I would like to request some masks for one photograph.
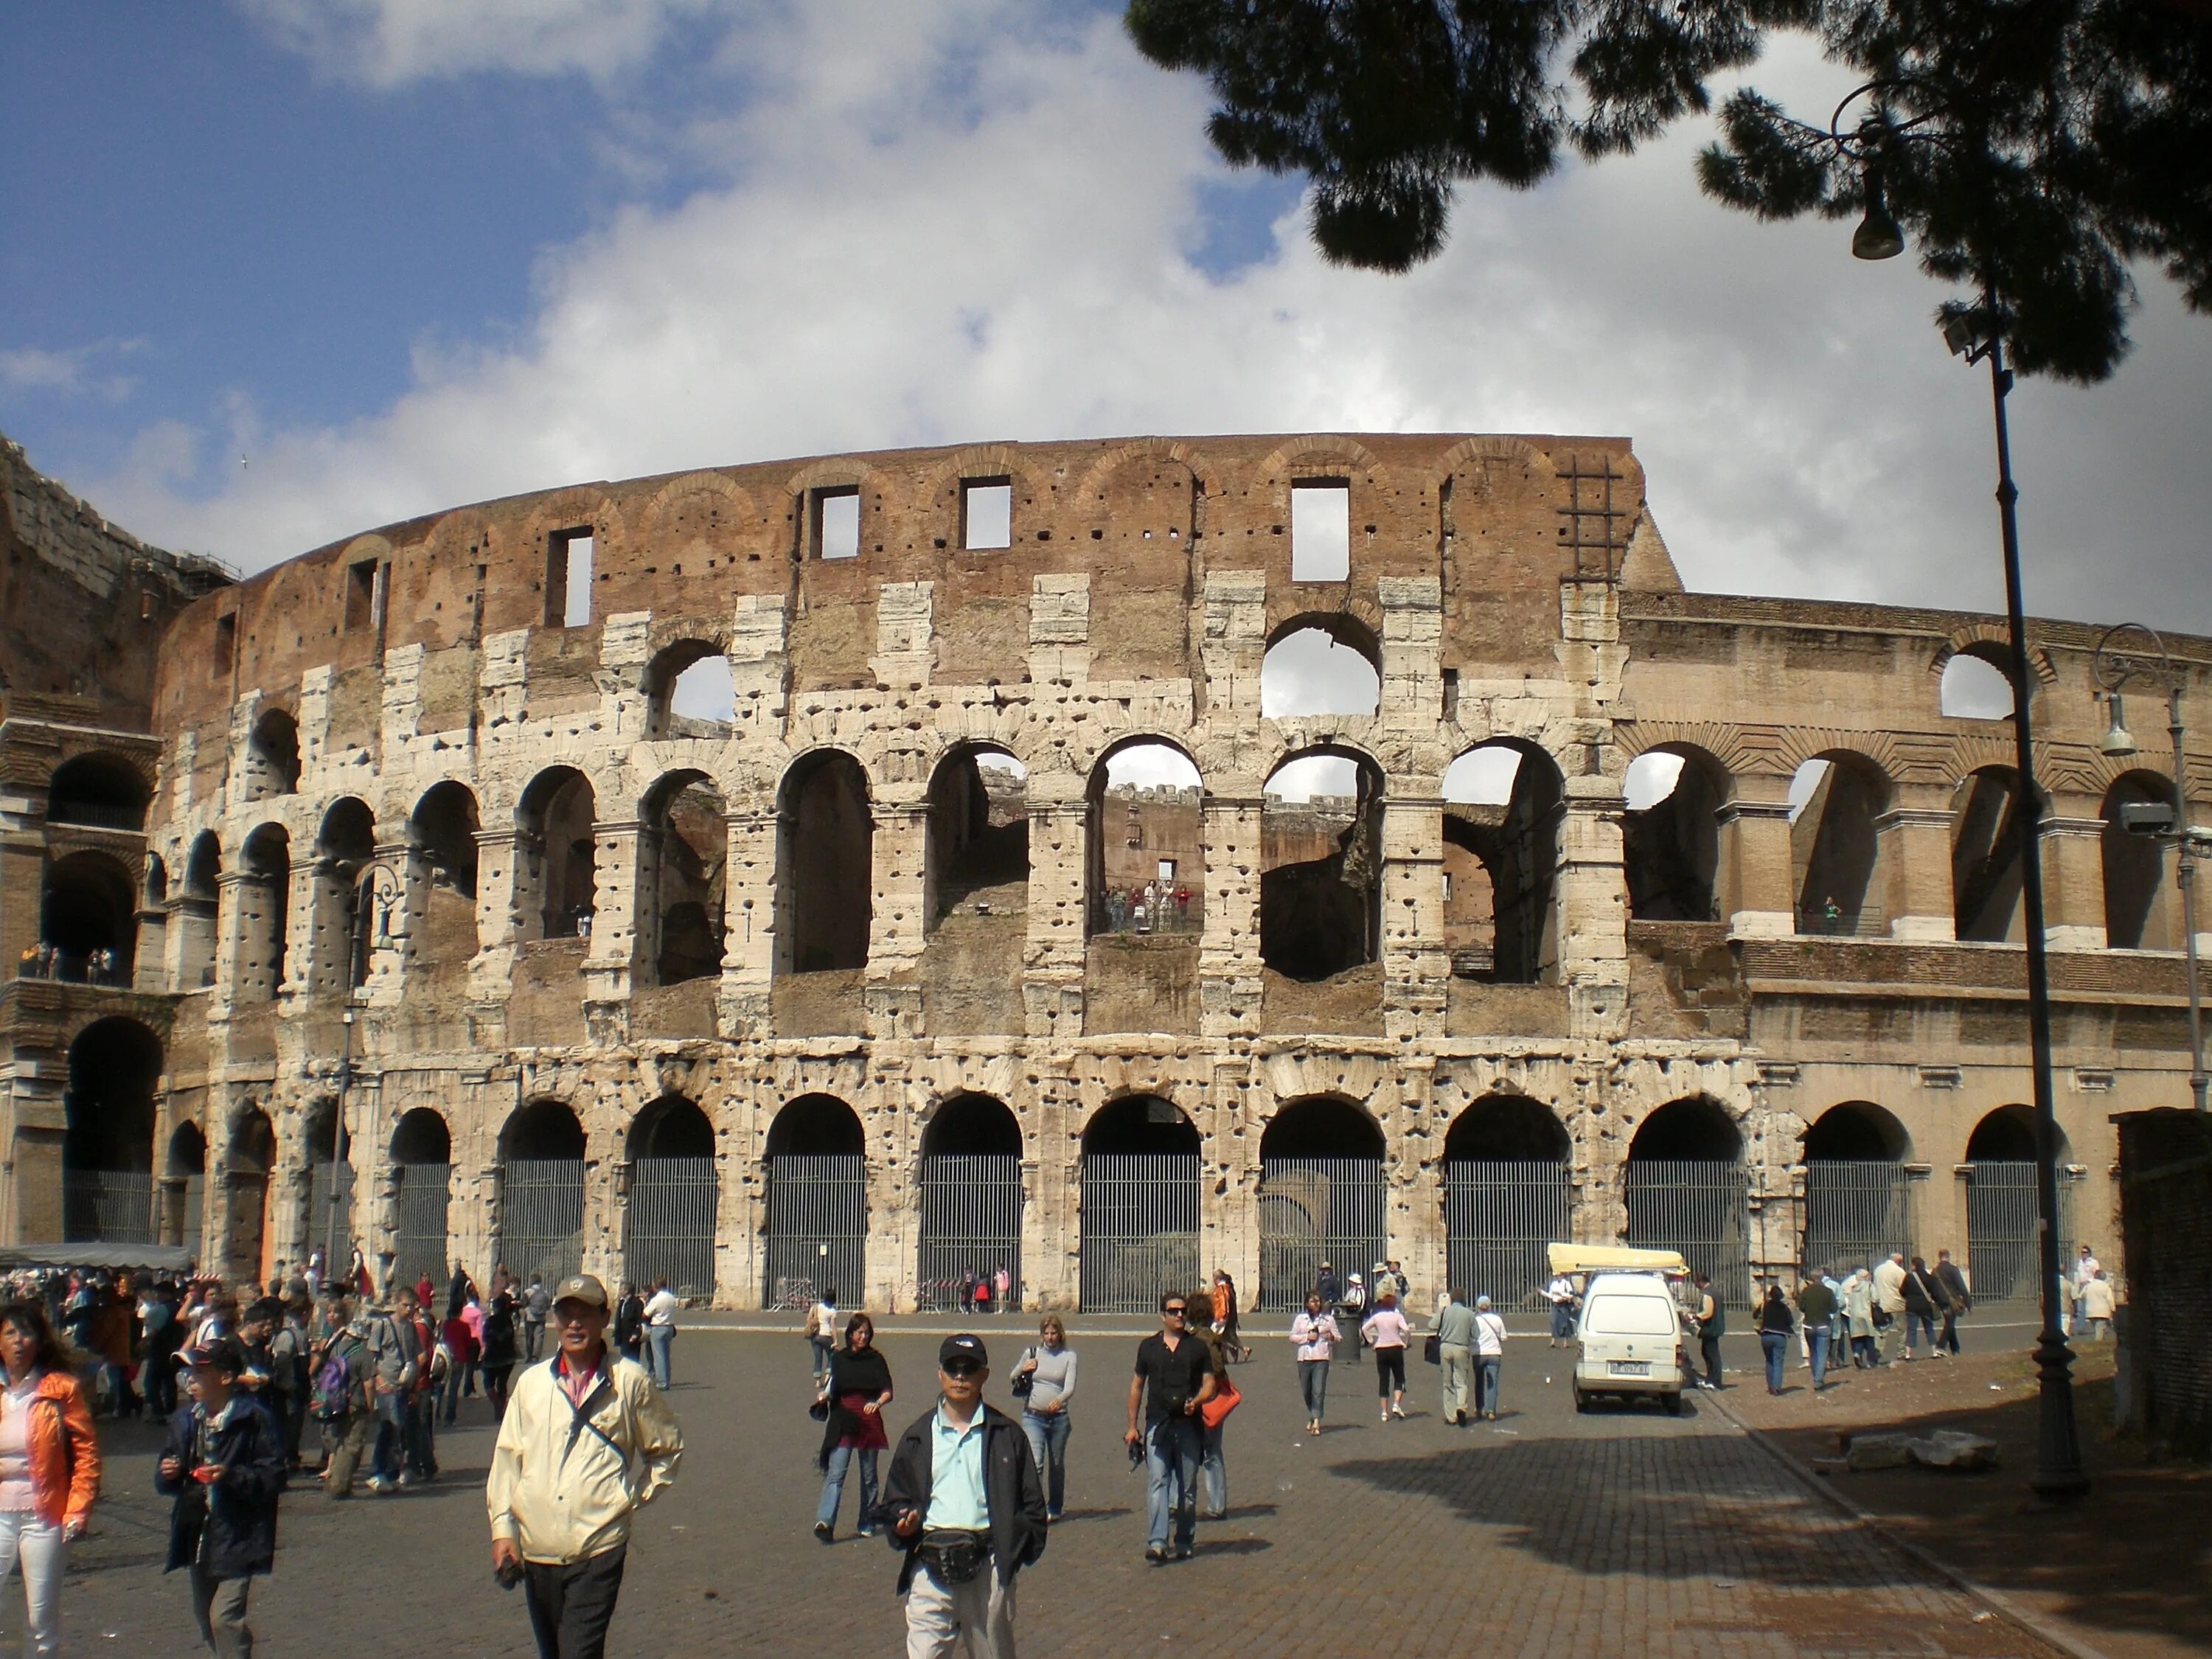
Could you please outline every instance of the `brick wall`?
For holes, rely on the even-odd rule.
[[[2212,1120],[2194,1112],[2168,1109],[2119,1115],[2120,1180],[2127,1259],[2129,1364],[2141,1405],[2136,1418],[2154,1445],[2201,1457],[2212,1454],[2212,1371],[2205,1359],[2212,1346]]]

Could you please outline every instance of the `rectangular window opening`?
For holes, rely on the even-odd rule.
[[[1176,860],[1170,859],[1161,859],[1157,861],[1157,881],[1163,886],[1171,886],[1176,879]]]
[[[1295,482],[1291,489],[1291,579],[1297,581],[1337,581],[1349,579],[1349,481],[1323,479]]]
[[[860,549],[859,533],[860,499],[858,487],[818,489],[813,492],[811,508],[811,537],[815,556],[822,560],[840,560],[857,557]]]
[[[214,647],[210,662],[210,678],[221,680],[229,676],[234,665],[236,649],[237,621],[235,612],[218,616],[215,623]]]
[[[1011,546],[1011,480],[1006,478],[963,479],[961,488],[962,546],[968,550],[1006,549]]]
[[[570,628],[586,626],[591,620],[594,536],[590,526],[552,532],[548,543],[545,614],[547,625]]]
[[[380,562],[372,559],[356,562],[348,568],[343,626],[346,631],[353,631],[374,625],[380,578]]]

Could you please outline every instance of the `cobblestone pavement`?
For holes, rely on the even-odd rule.
[[[1071,1457],[1069,1509],[1044,1559],[1020,1580],[1022,1643],[1034,1655],[1132,1655],[1187,1637],[1253,1654],[1390,1653],[2045,1656],[2043,1649],[1810,1498],[1715,1411],[1573,1413],[1559,1353],[1536,1339],[1512,1345],[1501,1422],[1455,1431],[1439,1419],[1434,1370],[1413,1360],[1413,1419],[1378,1425],[1371,1370],[1338,1366],[1324,1437],[1305,1438],[1287,1344],[1270,1340],[1238,1376],[1248,1402],[1230,1421],[1230,1518],[1201,1524],[1196,1559],[1165,1568],[1143,1563],[1142,1486],[1118,1443],[1133,1339],[1082,1338],[1083,1371]],[[678,1486],[641,1519],[612,1645],[624,1655],[892,1653],[900,1650],[892,1555],[879,1542],[850,1538],[851,1489],[836,1545],[823,1547],[809,1534],[817,1491],[804,1346],[798,1339],[699,1331],[678,1340],[677,1405],[690,1443]],[[481,1401],[441,1442],[445,1479],[419,1492],[331,1504],[309,1478],[285,1498],[276,1575],[256,1586],[253,1617],[265,1655],[531,1654],[522,1603],[492,1583],[480,1486],[491,1443]],[[70,1652],[174,1656],[191,1650],[188,1595],[181,1577],[160,1572],[167,1505],[151,1492],[152,1431],[123,1425],[110,1436],[109,1476],[94,1537],[77,1549],[64,1602]],[[935,1341],[888,1335],[901,1425],[927,1404]],[[21,1641],[21,1595],[11,1584],[0,1613],[0,1652]],[[1018,1350],[994,1333],[994,1403]]]

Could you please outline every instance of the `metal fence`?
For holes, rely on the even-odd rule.
[[[2039,1261],[2036,1164],[2032,1161],[1976,1162],[1966,1167],[1967,1250],[1969,1281],[1976,1302],[2039,1301]],[[2075,1249],[2072,1182],[2063,1174],[2059,1184],[2059,1258],[2062,1272],[2069,1270]]]
[[[1632,1160],[1626,1165],[1626,1243],[1634,1246],[1680,1251],[1692,1268],[1710,1273],[1716,1292],[1731,1306],[1749,1306],[1747,1172],[1740,1162],[1717,1160]]]
[[[64,1216],[63,1236],[65,1242],[151,1243],[155,1238],[155,1184],[151,1172],[65,1170],[63,1179]]]
[[[343,1261],[353,1246],[358,1243],[368,1255],[371,1244],[356,1232],[355,1198],[356,1184],[353,1165],[325,1160],[311,1164],[305,1238],[306,1248],[334,1243],[331,1259]],[[338,1196],[337,1212],[333,1232],[332,1198],[334,1170]],[[445,1269],[441,1260],[431,1277],[442,1282]]]
[[[1009,1276],[1008,1305],[1021,1306],[1021,1242],[1023,1198],[1018,1157],[1009,1154],[963,1154],[926,1157],[921,1162],[917,1272],[917,1303],[923,1308],[954,1309],[961,1304],[963,1286],[980,1279],[993,1279],[1002,1267]]]
[[[1839,1277],[1848,1267],[1877,1265],[1894,1250],[1911,1256],[1916,1249],[1917,1182],[1903,1166],[1890,1161],[1815,1160],[1806,1164],[1804,1235],[1801,1266],[1831,1267]]]
[[[537,1275],[550,1284],[580,1272],[584,1200],[584,1163],[580,1159],[508,1160],[501,1168],[499,1257],[523,1282]]]
[[[1288,1313],[1300,1306],[1324,1261],[1330,1263],[1340,1279],[1350,1271],[1365,1273],[1371,1263],[1386,1256],[1384,1187],[1380,1159],[1348,1158],[1263,1159],[1259,1195],[1260,1295],[1256,1308]]]
[[[715,1286],[715,1246],[720,1179],[715,1158],[637,1158],[631,1166],[624,1243],[626,1277],[641,1289],[663,1278],[681,1298],[710,1298]]]
[[[1487,1293],[1500,1310],[1538,1306],[1549,1278],[1546,1245],[1570,1240],[1571,1190],[1568,1167],[1560,1162],[1462,1160],[1446,1163],[1444,1178],[1449,1289],[1466,1300]]]
[[[397,1187],[394,1282],[413,1285],[427,1274],[434,1283],[443,1283],[448,1270],[448,1202],[453,1164],[414,1163],[396,1165]]]
[[[1081,1262],[1081,1306],[1085,1312],[1139,1312],[1154,1310],[1163,1291],[1195,1288],[1199,1273],[1200,1159],[1197,1154],[1091,1154],[1083,1159]]]
[[[769,1307],[804,1305],[826,1289],[836,1288],[848,1307],[860,1307],[866,1296],[866,1175],[864,1157],[858,1155],[786,1155],[769,1159],[763,1297]]]

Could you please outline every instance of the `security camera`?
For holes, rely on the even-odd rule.
[[[2174,810],[2170,803],[2154,801],[2123,803],[2120,811],[2120,819],[2123,828],[2131,835],[2158,836],[2172,833],[2175,822]]]

